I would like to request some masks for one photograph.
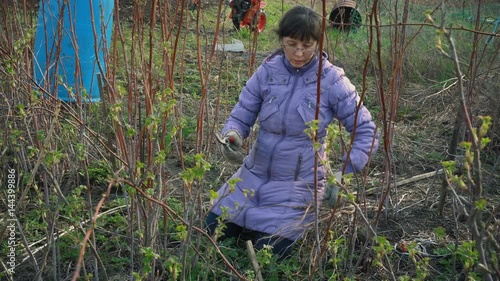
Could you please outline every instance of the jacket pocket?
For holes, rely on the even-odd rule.
[[[297,106],[297,109],[300,115],[304,122],[305,123],[309,122],[315,119],[316,102],[310,99],[306,98]],[[319,119],[322,120],[324,119],[324,113],[320,110],[319,115]]]
[[[259,120],[261,123],[265,121],[272,115],[279,111],[279,105],[276,97],[275,96],[271,96],[267,98],[266,98],[263,103],[259,115]]]

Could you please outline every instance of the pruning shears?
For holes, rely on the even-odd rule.
[[[224,138],[216,133],[215,132],[215,136],[218,142],[223,145],[231,149],[231,150],[235,150],[231,147],[230,146],[235,144],[235,141],[233,136],[229,136],[226,138]]]
[[[230,140],[227,138],[223,138],[218,134],[216,133],[214,134],[216,138],[219,143],[225,146],[229,146],[230,144]],[[234,139],[233,142],[234,144]]]

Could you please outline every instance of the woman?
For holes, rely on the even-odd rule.
[[[251,77],[242,91],[236,104],[222,130],[225,142],[222,146],[223,155],[230,163],[242,160],[239,153],[243,140],[249,136],[250,130],[258,118],[260,125],[258,134],[250,152],[239,169],[232,177],[241,179],[236,184],[227,182],[218,190],[219,195],[206,219],[207,231],[213,235],[221,218],[226,224],[221,238],[238,237],[243,232],[252,234],[255,247],[260,250],[264,245],[273,246],[273,252],[282,258],[288,255],[294,242],[302,236],[306,225],[315,219],[314,205],[320,205],[321,201],[315,202],[314,181],[315,152],[311,138],[304,132],[315,118],[318,71],[322,59],[318,140],[322,145],[319,152],[317,198],[325,198],[331,207],[336,203],[338,186],[326,183],[326,169],[320,162],[325,159],[325,148],[324,139],[327,126],[337,118],[351,135],[355,128],[353,145],[348,159],[344,155],[345,173],[359,172],[366,164],[370,156],[378,148],[378,137],[369,112],[362,104],[356,114],[359,97],[354,87],[344,75],[344,71],[329,62],[326,54],[318,50],[321,33],[321,17],[311,9],[299,5],[289,10],[280,21],[276,32],[283,47],[267,58]],[[338,181],[341,173],[337,171],[336,176]]]

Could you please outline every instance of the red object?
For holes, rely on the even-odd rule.
[[[261,10],[267,5],[264,1],[260,0],[252,0],[252,5],[246,12],[241,22],[240,23],[240,27],[252,26],[255,23],[258,32],[262,32],[264,30],[266,23],[266,18],[265,13]],[[255,16],[258,14],[258,17]],[[256,17],[256,19],[253,18]]]
[[[264,29],[267,21],[265,13],[261,12],[257,21],[257,28],[258,32],[262,32]]]
[[[405,244],[406,243],[400,243],[400,247],[402,252],[407,252],[407,248]]]
[[[229,16],[233,21],[234,26],[238,29],[243,28],[250,26],[254,31],[254,27],[258,32],[262,32],[265,28],[267,21],[265,13],[263,8],[267,6],[266,2],[262,0],[233,0],[228,4],[231,8],[231,12]],[[199,0],[193,0],[193,2],[188,9],[192,11],[196,9],[198,4]]]
[[[233,23],[237,29],[244,28],[248,26],[255,29],[259,32],[263,31],[267,22],[265,13],[263,9],[267,4],[262,0],[232,0],[229,5],[232,9],[229,17],[233,19]]]
[[[230,143],[233,144],[234,144],[235,141],[233,136],[229,136],[228,138]]]

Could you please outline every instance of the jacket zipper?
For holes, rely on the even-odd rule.
[[[282,126],[282,133],[281,138],[273,147],[271,151],[271,154],[269,164],[267,171],[268,177],[268,181],[271,177],[272,173],[272,166],[274,153],[277,145],[283,141],[285,137],[286,133],[286,127],[285,120],[283,117]],[[295,75],[294,83],[291,89],[292,89],[290,95],[286,101],[286,104],[284,108],[283,116],[285,116],[288,111],[290,103],[295,92],[295,90],[298,80],[297,75]]]

